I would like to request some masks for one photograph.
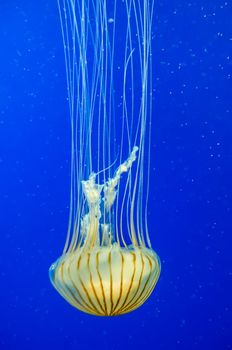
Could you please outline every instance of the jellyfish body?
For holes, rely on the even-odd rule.
[[[148,298],[155,286],[160,274],[160,263],[157,255],[152,248],[148,230],[148,214],[150,183],[150,161],[152,102],[152,59],[151,48],[153,1],[127,0],[121,3],[113,1],[111,10],[106,0],[88,1],[58,0],[58,5],[63,39],[71,126],[71,187],[69,225],[63,254],[50,268],[49,273],[51,282],[59,293],[72,305],[80,310],[90,314],[105,316],[124,314],[137,308]],[[120,10],[125,16],[124,26],[117,20]],[[115,85],[121,92],[120,98],[116,98]],[[116,62],[115,51],[119,51]]]

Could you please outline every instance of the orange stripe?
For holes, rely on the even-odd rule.
[[[114,308],[113,295],[112,279],[112,272],[111,257],[111,250],[109,253],[108,260],[110,271],[110,297],[111,305],[110,314],[112,314],[113,306]]]
[[[138,300],[136,301],[136,305],[134,305],[133,309],[137,308],[145,302],[145,301],[149,296],[154,288],[155,284],[153,282],[147,289],[145,293],[144,292],[145,290],[145,288],[143,288],[143,290]],[[152,273],[152,264],[149,257],[147,256],[146,256],[148,259],[150,267],[150,273],[147,281],[144,287],[146,287],[148,286],[148,281],[149,283],[153,274]],[[142,295],[143,293],[145,294],[143,295]]]
[[[133,255],[133,262],[134,268],[132,276],[130,285],[128,290],[124,301],[122,305],[121,305],[119,310],[118,313],[120,313],[126,303],[126,302],[128,298],[133,284],[136,268],[135,259],[136,261],[136,255],[133,253],[129,253]],[[117,314],[116,312],[115,315]]]
[[[139,297],[133,305],[132,304],[133,309],[138,308],[149,296],[152,292],[158,280],[157,275],[159,275],[159,273],[154,276],[155,283],[152,283],[148,289],[147,290],[143,297],[142,296],[146,287],[147,287],[148,283],[151,278],[152,274],[152,264],[151,260],[147,254],[146,257],[148,259],[150,267],[150,271],[149,276],[147,280],[145,285],[144,286],[143,290]],[[157,262],[154,260],[155,265],[159,267],[159,265],[155,263]],[[159,271],[158,269],[155,270]],[[129,310],[130,311],[125,311],[127,312],[131,311]]]
[[[131,302],[133,306],[134,303],[134,300],[136,297],[139,291],[141,285],[142,275],[143,277],[144,265],[145,265],[144,262],[143,257],[141,251],[140,253],[142,264],[142,269],[140,275],[139,281],[138,282],[138,286],[137,290],[128,304],[127,303],[126,309],[129,308],[131,308]],[[136,298],[136,300],[135,303],[137,300]]]
[[[101,290],[103,298],[104,305],[105,309],[104,312],[106,316],[107,314],[107,307],[105,297],[103,285],[101,276],[99,270],[99,251],[96,255],[96,267],[99,279],[100,280]]]
[[[131,310],[137,307],[136,305],[139,303],[140,299],[144,292],[144,290],[145,290],[151,275],[152,267],[150,267],[150,272],[146,282],[144,285],[144,286],[141,292],[137,298],[131,306],[131,304],[126,307],[120,311],[126,312],[124,311],[129,312],[127,311],[128,309]],[[149,263],[150,265],[150,260]],[[141,256],[142,258],[142,255]]]
[[[112,315],[115,312],[118,305],[120,301],[121,295],[122,297],[123,283],[123,274],[124,262],[124,258],[121,252],[120,253],[122,260],[121,278],[120,286],[120,290],[118,299],[115,306],[112,311]]]
[[[81,259],[79,259],[78,263],[76,267],[77,267],[77,274],[78,272],[80,282],[82,287],[89,302],[93,308],[94,311],[95,309],[95,313],[98,314],[99,312],[94,304],[91,299],[87,290],[87,289],[84,284],[83,280],[81,279],[79,271],[78,266],[80,267],[80,263]]]
[[[100,308],[104,315],[104,313],[105,313],[103,308],[97,295],[93,282],[92,273],[90,267],[90,253],[88,256],[88,267],[90,275],[90,284],[96,299]]]
[[[83,307],[89,309],[90,311],[88,312],[92,313],[95,311],[85,302],[85,301],[81,295],[81,294],[78,288],[75,284],[75,283],[72,278],[71,276],[70,269],[70,262],[67,269],[69,277],[73,287],[77,293],[79,297],[83,303],[85,305],[82,305]],[[78,304],[80,303],[73,293],[67,285],[66,287],[74,297],[74,298],[77,302]]]
[[[79,306],[81,310],[86,312],[90,313],[92,312],[88,311],[89,310],[84,307],[76,297],[74,293],[72,291],[67,285],[65,282],[64,278],[64,274],[63,270],[64,266],[64,261],[61,266],[61,277],[63,284],[68,291],[71,295],[75,302],[74,304],[75,306],[75,303]],[[70,297],[70,295],[68,299],[69,301]],[[70,278],[70,274],[69,272],[69,276]],[[79,293],[78,290],[77,292]]]

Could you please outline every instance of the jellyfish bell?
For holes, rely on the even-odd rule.
[[[147,222],[150,187],[149,188],[152,103],[151,40],[152,27],[153,1],[145,0],[142,6],[139,0],[127,0],[119,5],[117,1],[113,2],[113,12],[108,16],[109,7],[106,0],[89,1],[57,0],[61,22],[61,30],[63,39],[71,125],[71,185],[69,223],[63,254],[49,269],[50,280],[57,291],[72,305],[78,309],[87,313],[102,316],[112,316],[127,313],[141,306],[154,289],[160,274],[160,260],[151,245]],[[121,76],[117,70],[115,53],[121,43],[122,37],[124,45],[121,65],[122,69]],[[115,78],[120,78],[116,85],[121,87],[122,94],[121,98],[122,102],[116,111]],[[125,28],[121,31],[121,25],[117,19],[119,9],[123,9],[125,16]],[[118,27],[121,35],[116,35]],[[117,145],[119,149],[116,155]]]
[[[158,279],[160,270],[158,257],[152,249],[134,247],[127,249],[121,247],[117,244],[109,246],[95,246],[91,250],[87,251],[78,250],[59,259],[50,269],[50,278],[54,286],[61,295],[72,305],[80,310],[90,314],[101,316],[113,316],[127,313],[139,307],[149,296],[153,290]]]

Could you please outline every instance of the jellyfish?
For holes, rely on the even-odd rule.
[[[58,6],[64,50],[64,58],[66,73],[71,142],[70,201],[68,226],[66,240],[62,254],[50,267],[49,272],[51,283],[64,299],[74,307],[86,313],[101,316],[114,316],[127,313],[141,306],[152,292],[160,276],[160,264],[159,257],[152,248],[149,233],[149,201],[152,184],[150,177],[151,159],[153,86],[152,81],[152,27],[154,4],[153,0],[110,0],[58,0]]]

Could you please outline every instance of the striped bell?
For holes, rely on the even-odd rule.
[[[117,244],[107,247],[95,247],[91,250],[86,251],[81,249],[69,254],[62,256],[56,263],[52,265],[49,272],[51,281],[54,286],[61,295],[73,306],[87,313],[100,316],[112,316],[127,313],[139,307],[148,298],[155,286],[160,273],[160,267],[159,258],[153,250],[145,248],[122,248]]]

